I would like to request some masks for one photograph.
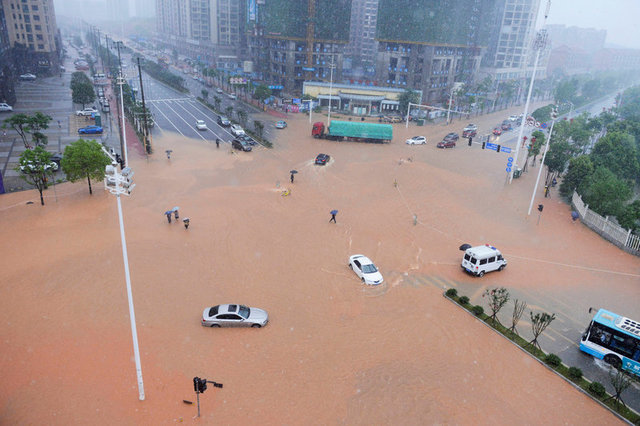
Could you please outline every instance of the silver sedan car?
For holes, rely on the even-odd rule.
[[[203,313],[201,322],[203,326],[214,327],[254,327],[259,328],[266,325],[268,321],[268,315],[266,311],[260,309],[237,304],[224,304],[206,308]]]

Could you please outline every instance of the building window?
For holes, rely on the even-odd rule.
[[[40,21],[40,19],[39,15],[33,15],[33,20],[36,21]]]
[[[44,45],[42,44],[38,44],[38,49],[40,50],[44,50]]]

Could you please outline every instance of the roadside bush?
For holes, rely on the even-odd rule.
[[[562,361],[560,357],[554,354],[549,354],[545,356],[544,361],[547,364],[555,368],[561,365]]]
[[[447,290],[445,294],[446,294],[447,297],[454,298],[457,296],[457,291],[455,288],[451,288]]]
[[[605,396],[606,392],[605,388],[601,383],[597,382],[593,382],[589,384],[588,388],[589,392],[596,396],[596,397],[601,398]]]
[[[459,302],[461,305],[465,305],[469,303],[469,298],[466,296],[462,296],[459,298]]]
[[[568,376],[573,380],[577,381],[581,379],[583,375],[583,373],[581,369],[577,367],[570,367],[568,371]]]
[[[484,311],[483,307],[479,305],[475,305],[474,307],[473,305],[472,312],[477,316],[483,315]]]

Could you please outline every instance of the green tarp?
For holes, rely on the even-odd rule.
[[[383,140],[391,140],[393,136],[393,127],[389,124],[381,124],[361,122],[338,121],[334,120],[330,123],[329,134],[333,136],[353,137]]]

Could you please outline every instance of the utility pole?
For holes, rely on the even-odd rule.
[[[122,73],[122,68],[120,50],[121,41],[115,41],[118,52],[118,56],[119,70],[118,74],[117,83],[120,87],[120,98],[121,130],[120,134],[121,138],[121,151],[122,163],[121,167],[125,167],[128,163],[125,130],[126,132],[125,123],[122,86],[124,83],[124,77]]]
[[[149,130],[147,118],[147,111],[146,109],[144,91],[142,77],[140,62],[140,57],[138,57],[137,61],[139,76],[140,87],[142,103],[143,115],[144,136],[145,140],[144,139],[145,150],[147,154],[152,154],[151,137]]]
[[[332,95],[332,90],[333,72],[334,66],[335,68],[334,61],[334,56],[332,51],[330,70],[330,78],[329,99],[329,107],[328,111],[327,128],[329,128],[330,124],[331,115]]]

